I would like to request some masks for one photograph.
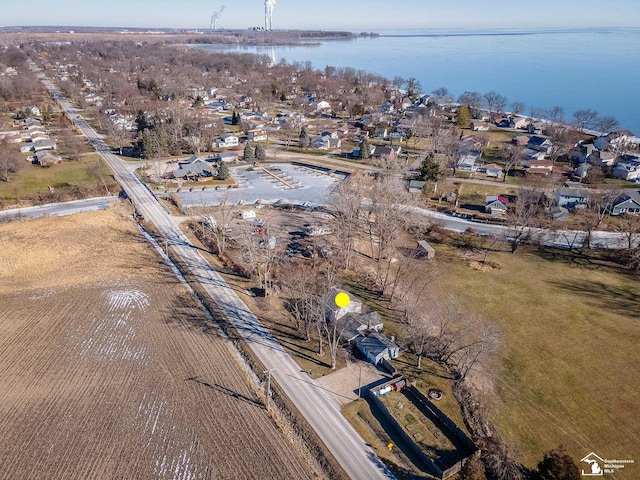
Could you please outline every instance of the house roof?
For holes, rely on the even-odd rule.
[[[207,163],[203,162],[204,163],[194,163],[190,165],[185,165],[174,171],[173,174],[175,177],[198,176],[205,176],[212,175],[213,171],[211,167]]]
[[[377,333],[371,333],[365,337],[358,340],[358,344],[370,354],[375,357],[377,357],[382,354],[388,349],[393,349],[397,347],[392,341],[385,336],[381,334]]]
[[[349,341],[351,341],[361,335],[372,329],[381,329],[383,323],[381,318],[375,310],[367,313],[349,313],[344,316],[345,322],[345,326],[343,330],[343,338]]]
[[[534,136],[529,139],[528,143],[532,145],[540,146],[545,144],[546,143],[551,143],[549,139],[544,137],[538,136]]]
[[[621,194],[618,198],[613,206],[616,208],[640,208],[640,190],[628,190]]]
[[[581,188],[561,187],[556,190],[556,194],[558,197],[573,198],[587,198],[591,195],[591,190],[585,188]]]

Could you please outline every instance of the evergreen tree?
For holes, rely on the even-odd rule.
[[[255,157],[257,161],[264,161],[266,158],[266,151],[263,145],[259,143],[258,143],[255,148]]]
[[[135,122],[137,128],[137,132],[140,133],[147,129],[151,127],[151,126],[147,120],[146,114],[143,110],[139,110],[137,114]]]
[[[419,171],[420,179],[425,181],[429,181],[436,182],[442,177],[443,173],[442,169],[439,163],[437,162],[433,153],[429,153],[423,160],[420,166]]]
[[[471,120],[471,114],[469,108],[465,105],[460,105],[457,110],[456,125],[460,128],[469,128]]]
[[[217,178],[220,180],[225,180],[229,178],[230,174],[229,169],[226,163],[223,162],[222,161],[218,170]]]
[[[580,472],[578,467],[570,455],[569,456],[562,446],[545,453],[543,460],[539,462],[537,470],[532,475],[533,480],[580,480]]]
[[[307,130],[306,126],[303,126],[300,133],[299,138],[299,146],[302,148],[308,148],[310,144],[310,137]]]
[[[253,145],[249,142],[248,141],[245,145],[244,150],[244,158],[245,162],[254,162],[255,160],[255,150]]]
[[[359,149],[360,147],[360,158],[365,159],[369,159],[371,156],[371,151],[369,143],[366,137],[360,144]]]
[[[240,122],[240,115],[234,110],[232,113],[232,117],[231,121],[232,125],[238,125]]]

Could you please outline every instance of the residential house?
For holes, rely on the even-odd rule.
[[[482,153],[479,151],[471,151],[461,155],[458,161],[458,169],[464,171],[469,171],[474,172],[478,170],[480,166],[480,160]]]
[[[618,130],[620,131],[611,132],[607,134],[605,138],[608,140],[609,144],[617,148],[624,147],[629,145],[634,144],[635,136],[631,131],[627,130]]]
[[[471,123],[472,130],[475,131],[489,131],[490,128],[489,125],[483,122],[479,121],[476,121]]]
[[[587,162],[588,157],[597,150],[593,143],[586,143],[580,142],[570,151],[569,155],[569,159],[574,162],[579,163],[583,163]]]
[[[638,157],[632,156],[626,156],[618,162],[613,171],[613,177],[629,181],[640,181],[640,161]]]
[[[611,209],[611,215],[618,215],[630,213],[636,214],[640,214],[640,190],[627,190],[617,198],[613,205]]]
[[[397,358],[399,355],[399,347],[395,343],[385,336],[380,333],[371,333],[366,336],[357,338],[356,343],[357,348],[376,366],[384,360],[390,361],[389,360]]]
[[[381,111],[386,114],[394,113],[395,112],[395,108],[393,104],[389,102],[385,102],[381,107]]]
[[[380,140],[385,140],[388,136],[388,129],[385,127],[377,127],[374,131],[372,135],[372,138]]]
[[[595,165],[599,165],[603,167],[610,167],[614,165],[617,158],[617,156],[614,152],[606,151],[594,151],[588,158],[588,162]]]
[[[326,150],[340,148],[342,143],[341,138],[334,138],[330,136],[320,136],[318,137],[313,137],[310,142],[310,146],[317,149]]]
[[[527,146],[529,149],[536,150],[541,152],[550,153],[551,149],[552,149],[553,145],[552,141],[548,138],[540,136],[533,136],[528,140]]]
[[[495,178],[499,180],[503,178],[504,174],[504,171],[502,167],[496,164],[489,164],[484,167],[485,173],[487,177],[491,178]]]
[[[63,161],[59,156],[50,150],[46,150],[42,151],[38,151],[35,156],[36,158],[34,163],[38,164],[43,167],[47,167],[51,166],[55,164],[59,164]]]
[[[339,132],[338,129],[329,129],[331,130],[326,130],[321,132],[321,136],[326,137],[328,137],[336,139],[340,138]]]
[[[512,139],[512,143],[517,146],[521,146],[522,147],[527,146],[530,137],[524,135],[521,135],[517,136]]]
[[[239,145],[239,137],[233,134],[229,133],[230,134],[225,134],[215,138],[212,143],[213,148],[230,148],[235,147]]]
[[[592,192],[588,189],[584,188],[579,188],[561,187],[556,190],[555,196],[556,206],[567,208],[570,211],[574,210],[581,205],[586,205]]]
[[[553,172],[553,163],[549,160],[530,160],[527,162],[529,166],[525,169],[527,174],[537,174],[548,175]]]
[[[344,327],[342,333],[343,340],[350,343],[356,340],[360,337],[363,337],[370,333],[375,333],[383,331],[383,322],[379,314],[375,310],[367,313],[349,313],[344,316]]]
[[[393,161],[397,158],[401,151],[401,147],[376,146],[370,157],[377,158],[387,158]]]
[[[485,200],[485,212],[489,213],[493,216],[502,216],[507,212],[508,208],[507,204],[508,200],[505,196],[493,195],[491,196],[487,196]]]
[[[21,110],[25,115],[30,116],[34,116],[38,117],[42,115],[42,113],[39,107],[31,105],[27,105],[22,107]]]
[[[426,183],[425,181],[415,180],[409,180],[408,183],[408,191],[411,193],[422,193]]]
[[[54,150],[58,147],[57,146],[56,142],[53,141],[45,138],[46,139],[39,139],[35,140],[32,142],[33,146],[33,150],[37,152],[43,150]]]
[[[34,146],[32,142],[22,142],[24,143],[20,143],[19,147],[21,153],[26,153],[33,152],[35,151]]]
[[[229,152],[223,152],[219,153],[213,157],[215,161],[217,161],[223,163],[237,163],[238,161],[238,156],[237,152],[231,151]]]
[[[349,313],[353,314],[354,313],[359,314],[362,310],[362,302],[358,300],[353,296],[343,290],[335,288],[332,288],[329,292],[326,298],[327,298],[325,305],[325,319],[330,322],[338,320]],[[344,307],[339,307],[334,300],[339,293],[345,293],[350,296],[350,301],[348,305]]]
[[[29,128],[34,126],[38,126],[42,127],[42,122],[40,119],[32,117],[28,117],[24,119],[22,123],[24,127],[24,129],[29,129]]]
[[[519,116],[513,116],[515,117],[510,117],[508,122],[509,128],[516,129],[524,129],[528,125],[530,121],[527,117]]]
[[[533,121],[528,125],[527,129],[528,133],[532,134],[533,135],[542,135],[544,130],[544,123],[540,121]]]
[[[10,132],[2,132],[0,135],[0,140],[4,140],[7,143],[21,143],[23,139],[21,134],[18,132],[8,131]]]
[[[313,107],[316,113],[330,113],[332,109],[330,103],[326,101],[320,101],[313,104]]]
[[[247,133],[248,141],[253,142],[257,142],[266,141],[268,137],[267,132],[266,130],[262,128],[257,128],[259,129],[252,129],[247,131]]]
[[[537,161],[544,160],[546,156],[547,155],[543,152],[527,148],[522,151],[522,156],[525,159],[524,163],[527,163],[531,161]]]

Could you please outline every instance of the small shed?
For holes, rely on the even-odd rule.
[[[418,251],[421,255],[426,257],[427,259],[431,259],[435,258],[435,250],[428,242],[424,240],[420,240],[419,242],[418,240],[418,248],[417,246]]]

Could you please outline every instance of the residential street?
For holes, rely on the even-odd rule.
[[[59,216],[70,215],[81,212],[107,209],[112,202],[116,201],[118,197],[114,196],[107,196],[105,197],[97,197],[79,200],[28,207],[4,210],[0,210],[0,222],[17,220],[47,216]]]
[[[240,299],[232,289],[209,264],[181,231],[178,225],[143,182],[127,168],[127,164],[113,154],[101,138],[67,101],[56,87],[38,70],[34,63],[30,61],[31,68],[49,91],[51,95],[114,171],[115,177],[133,203],[136,209],[147,221],[152,222],[174,251],[188,266],[227,317],[267,368],[272,370],[272,377],[296,406],[350,477],[354,479],[372,479],[393,478],[375,454],[342,415],[338,403],[300,368]]]

